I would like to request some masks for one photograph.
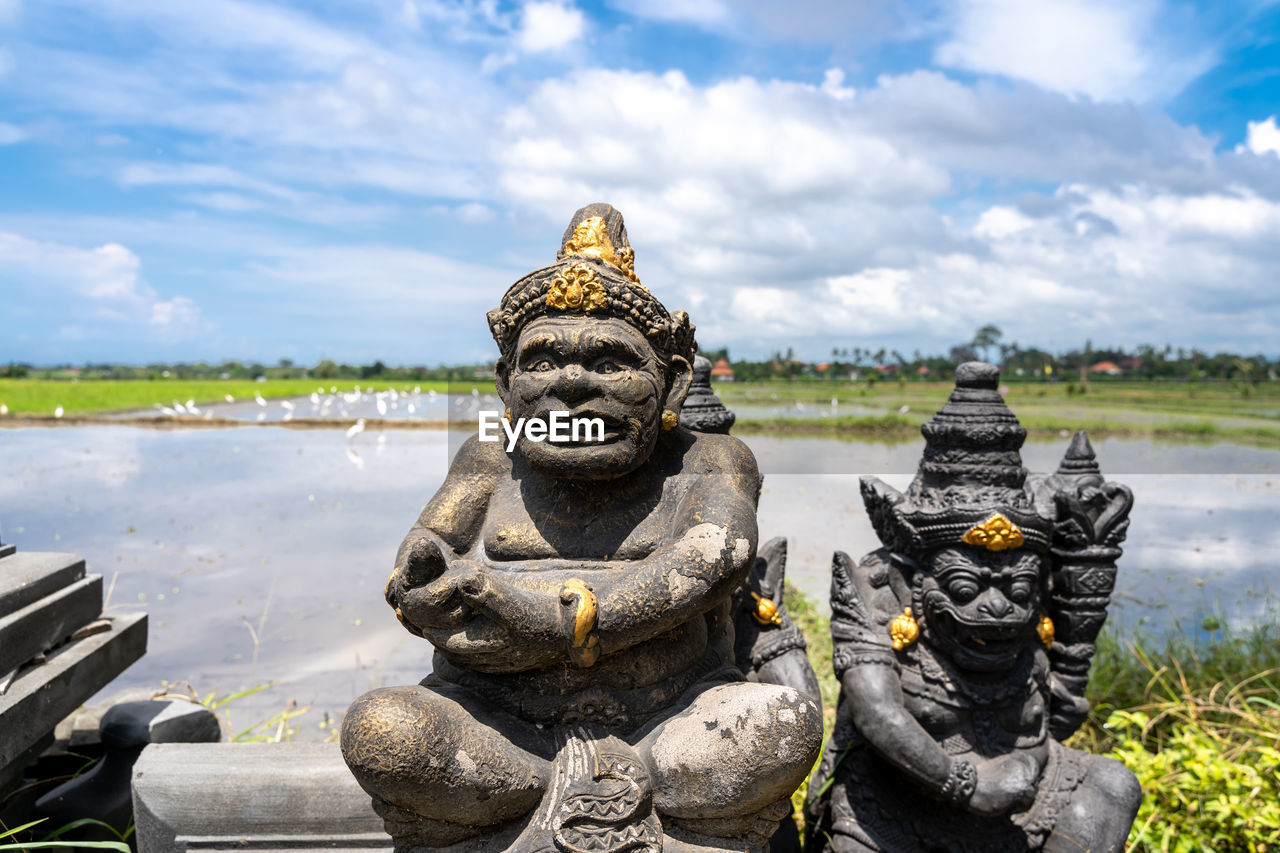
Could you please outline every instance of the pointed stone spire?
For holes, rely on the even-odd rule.
[[[710,379],[712,365],[709,359],[699,355],[693,359],[693,376],[689,392],[680,413],[679,419],[682,426],[697,432],[728,434],[736,419],[735,413],[728,409],[713,391]]]

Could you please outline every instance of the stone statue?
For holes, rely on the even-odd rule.
[[[874,477],[861,481],[866,508],[883,546],[855,565],[843,552],[834,557],[831,603],[835,670],[842,684],[835,729],[808,789],[806,851],[1082,851],[1122,851],[1142,795],[1135,777],[1118,762],[1062,746],[1089,710],[1083,695],[1093,640],[1102,624],[1132,501],[1128,488],[1103,481],[1085,436],[1077,435],[1059,472],[1049,477],[1028,477],[1019,453],[1026,434],[997,392],[999,373],[991,364],[967,363],[957,370],[955,391],[922,431],[927,442],[917,476],[904,495]]]
[[[514,448],[470,438],[460,449],[443,484],[402,544],[385,595],[404,627],[435,646],[433,673],[419,685],[376,690],[355,700],[344,720],[340,744],[346,761],[384,819],[398,850],[503,851],[526,853],[597,851],[766,851],[772,831],[791,808],[788,799],[818,756],[822,725],[818,705],[791,687],[745,682],[734,664],[730,598],[755,562],[759,476],[752,453],[734,438],[682,429],[677,414],[689,388],[695,332],[684,312],[670,313],[637,279],[622,217],[609,205],[590,205],[574,214],[554,264],[523,277],[510,288],[488,319],[501,353],[495,379],[510,421],[548,421],[553,411],[603,420],[603,441],[539,442],[523,431]]]
[[[726,407],[712,389],[710,379],[712,364],[709,359],[699,355],[694,358],[692,383],[687,397],[679,413],[680,424],[690,430],[709,433],[728,434],[736,419],[735,413]]]

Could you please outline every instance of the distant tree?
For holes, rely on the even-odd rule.
[[[992,347],[997,347],[1002,336],[1002,332],[996,325],[988,324],[978,329],[970,345],[975,350],[982,350],[983,360],[989,361],[989,352]]]

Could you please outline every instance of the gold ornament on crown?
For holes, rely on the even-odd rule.
[[[591,312],[605,308],[607,303],[607,295],[595,272],[587,265],[579,263],[561,271],[550,283],[546,298],[547,305],[552,308],[562,310],[580,310],[584,312]]]
[[[983,547],[992,551],[1001,551],[1017,548],[1023,545],[1025,541],[1022,531],[1012,522],[1000,513],[996,513],[982,523],[975,525],[963,535],[962,541],[967,544]]]
[[[630,246],[617,251],[609,236],[606,224],[602,217],[597,216],[584,219],[575,228],[569,239],[562,246],[564,257],[576,257],[599,258],[619,270],[639,286],[640,282],[634,271],[634,251]]]

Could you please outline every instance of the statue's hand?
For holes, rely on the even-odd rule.
[[[480,565],[458,580],[457,589],[465,605],[486,616],[506,633],[515,647],[526,646],[531,650],[560,650],[564,644],[564,630],[559,596],[518,587],[500,574]]]
[[[475,571],[472,561],[455,556],[447,560],[438,543],[427,537],[407,538],[401,548],[386,590],[386,599],[409,630],[420,634],[425,628],[450,629],[459,627],[468,619],[469,611],[457,588],[460,579]]]
[[[1019,808],[1029,807],[1035,796],[1035,784],[1039,775],[1039,764],[1033,756],[1025,752],[1016,752],[1008,755],[999,756],[977,765],[977,779],[974,791],[966,806],[969,811],[982,816],[997,816]]]

